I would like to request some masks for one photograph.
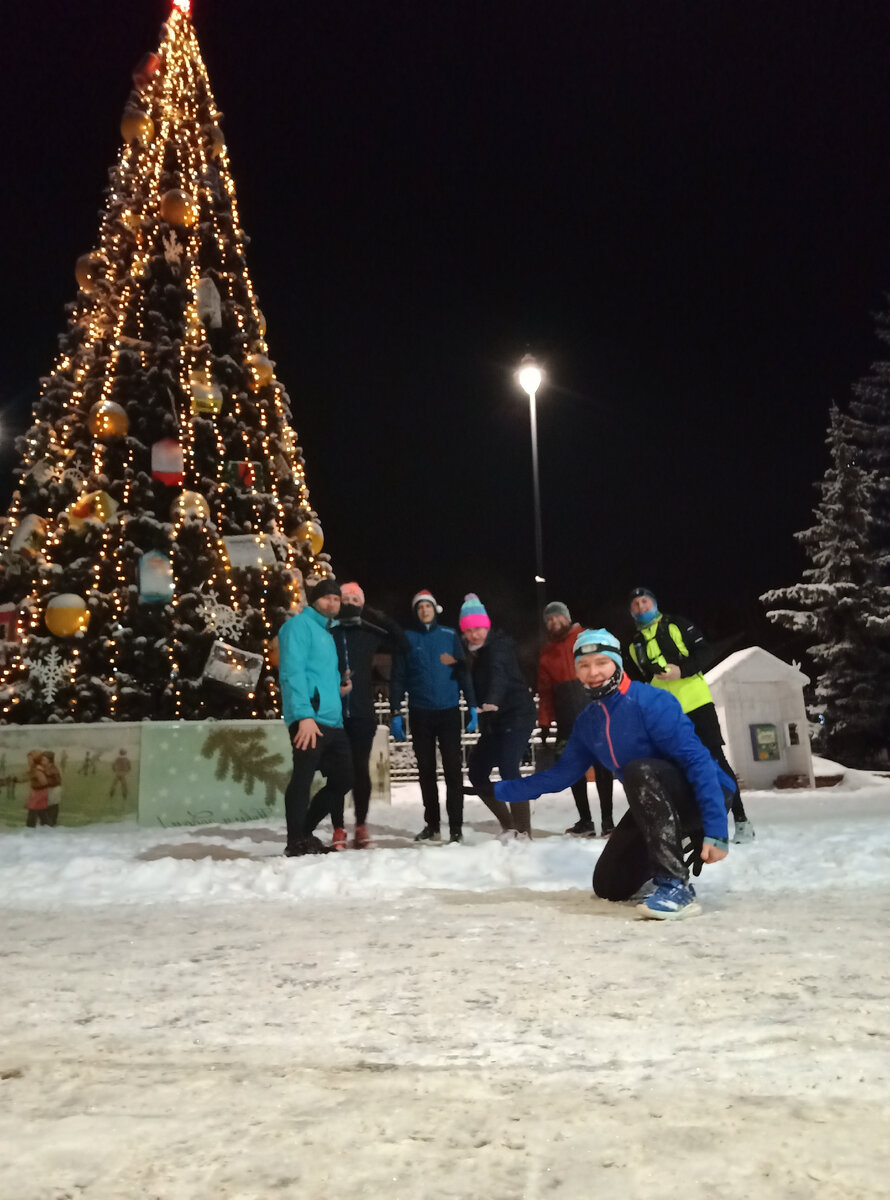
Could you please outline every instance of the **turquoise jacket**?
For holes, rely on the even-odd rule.
[[[310,606],[297,615],[288,619],[279,631],[279,675],[282,698],[282,715],[287,726],[306,718],[312,718],[320,724],[340,728],[343,724],[340,690],[341,681],[336,645],[329,631],[327,618]]]

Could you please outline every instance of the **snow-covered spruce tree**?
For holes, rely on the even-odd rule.
[[[880,581],[885,585],[890,584],[890,361],[879,360],[873,363],[868,374],[854,385],[852,399],[849,405],[851,439],[857,449],[857,462],[875,475],[871,501],[871,543]],[[890,310],[877,315],[876,330],[879,340],[890,346]]]
[[[814,526],[795,535],[805,548],[811,566],[804,570],[800,584],[767,592],[761,597],[773,622],[813,639],[808,651],[816,666],[817,677],[812,715],[823,723],[818,748],[849,766],[872,763],[886,744],[890,698],[887,682],[890,674],[890,657],[885,650],[888,591],[879,581],[872,545],[872,519],[875,479],[857,460],[850,419],[833,404],[827,440],[832,461],[821,484]]]
[[[96,248],[77,262],[78,291],[51,375],[43,380],[31,427],[21,442],[19,479],[0,547],[0,615],[7,641],[0,643],[0,720],[19,722],[275,716],[279,699],[274,667],[274,638],[308,578],[331,573],[316,516],[310,508],[302,455],[290,422],[290,403],[268,357],[265,324],[247,271],[245,245],[220,119],[190,18],[188,0],[176,0],[158,50],[137,67],[122,121],[123,147],[111,175]]]

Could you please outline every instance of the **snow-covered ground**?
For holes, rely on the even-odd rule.
[[[393,806],[374,812],[378,850],[298,860],[282,859],[283,829],[259,824],[171,831],[121,826],[24,831],[0,837],[0,987],[0,1196],[5,1200],[248,1200],[287,1197],[487,1198],[820,1198],[887,1197],[890,1168],[890,1001],[888,947],[890,860],[890,783],[850,773],[840,788],[744,795],[758,837],[701,875],[702,918],[667,925],[636,920],[632,907],[593,900],[589,875],[603,843],[556,837],[573,816],[569,794],[537,802],[533,844],[499,844],[483,807],[470,801],[465,845],[418,848],[409,839],[422,823],[416,788],[401,789]]]

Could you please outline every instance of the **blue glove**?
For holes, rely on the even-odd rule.
[[[399,714],[391,718],[390,727],[391,734],[396,741],[401,742],[406,742],[403,717]]]
[[[478,711],[476,707],[469,707],[469,720],[466,726],[466,733],[473,733],[477,731],[478,725]]]

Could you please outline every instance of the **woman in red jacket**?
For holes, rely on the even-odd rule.
[[[575,641],[582,628],[580,624],[572,623],[569,609],[564,603],[554,601],[544,608],[543,615],[549,641],[540,654],[538,673],[538,718],[542,742],[546,743],[555,720],[556,728],[556,759],[560,757],[569,739],[576,719],[590,700],[576,674],[574,658]],[[588,800],[586,775],[570,786],[580,819],[565,832],[573,836],[593,837],[597,835]],[[614,829],[612,804],[613,775],[598,762],[595,768],[595,780],[600,805],[602,834],[607,837]]]

